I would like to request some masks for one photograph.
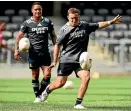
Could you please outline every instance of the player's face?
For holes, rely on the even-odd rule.
[[[72,26],[77,26],[79,23],[79,14],[77,13],[73,13],[75,14],[69,14],[68,16],[69,24]]]
[[[42,7],[39,5],[34,5],[32,8],[32,10],[33,16],[38,18],[42,16]]]

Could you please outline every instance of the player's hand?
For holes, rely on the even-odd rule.
[[[118,24],[122,22],[122,16],[118,15],[113,19],[113,23],[116,24]]]
[[[14,54],[14,59],[19,60],[20,58],[20,56],[19,51],[15,51]]]
[[[48,70],[51,70],[54,66],[55,68],[56,63],[57,62],[52,62],[50,66],[49,65]]]

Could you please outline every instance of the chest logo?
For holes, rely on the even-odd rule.
[[[40,23],[36,26],[42,26]]]
[[[41,34],[46,32],[47,30],[48,32],[48,27],[38,27],[36,28],[32,28],[32,31],[38,33],[36,34]],[[38,23],[38,25],[39,25],[39,24]]]
[[[80,30],[82,31],[79,31],[71,33],[70,37],[71,35],[71,37],[75,37],[75,38],[84,36],[85,32],[85,30]]]

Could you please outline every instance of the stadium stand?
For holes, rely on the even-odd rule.
[[[19,9],[18,14],[18,15],[26,17],[27,16],[29,16],[29,11],[26,9]]]
[[[81,21],[85,21],[90,22],[91,21],[91,17],[85,15],[81,15],[80,19]]]
[[[114,25],[114,30],[123,31],[129,30],[128,29],[128,25],[123,23],[122,24],[118,24]]]
[[[131,16],[127,15],[126,16],[122,16],[123,22],[124,23],[128,25],[130,22],[131,24]]]
[[[14,31],[18,31],[19,29],[19,24],[15,23],[7,23],[6,26],[5,30],[10,31],[13,33]]]
[[[104,8],[100,8],[99,10],[98,8],[98,15],[104,16],[104,17],[108,15],[109,13],[108,9]]]
[[[115,39],[119,40],[123,38],[124,36],[123,37],[123,32],[121,31],[115,30],[110,32],[110,37],[111,39]]]
[[[23,16],[12,16],[11,19],[12,23],[15,23],[20,24],[25,20]]]
[[[126,12],[126,14],[130,16],[131,14],[131,9],[127,9]]]
[[[115,8],[117,9],[112,9],[112,14],[116,16],[116,15],[120,14],[118,15],[123,15],[123,10],[119,8]]]
[[[84,14],[84,15],[91,16],[95,15],[95,10],[93,9],[85,9],[83,10]]]
[[[124,32],[124,38],[126,38],[131,39],[131,31],[127,30],[125,31]]]
[[[13,9],[6,9],[4,12],[5,15],[7,16],[11,16],[15,15],[15,10]]]
[[[0,16],[0,21],[5,21],[3,22],[9,23],[10,22],[10,18],[7,16]]]
[[[129,62],[131,62],[131,55],[130,57],[131,53],[131,45],[129,48],[129,52],[128,59],[129,57]]]
[[[6,40],[12,39],[12,32],[8,31],[3,31],[2,33],[4,37],[5,41]]]
[[[18,33],[18,31],[14,31],[13,34],[13,38],[15,39]]]
[[[92,22],[97,22],[104,21],[104,17],[102,16],[93,16],[92,18]]]

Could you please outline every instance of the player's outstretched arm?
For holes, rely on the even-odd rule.
[[[23,32],[19,32],[16,38],[15,43],[15,48],[14,57],[17,61],[18,60],[20,59],[19,52],[19,46],[18,48],[19,44],[18,46],[20,40],[24,35],[24,33]]]
[[[111,20],[102,22],[98,22],[99,26],[99,29],[105,28],[112,24],[120,24],[122,21],[122,16],[118,15]]]

